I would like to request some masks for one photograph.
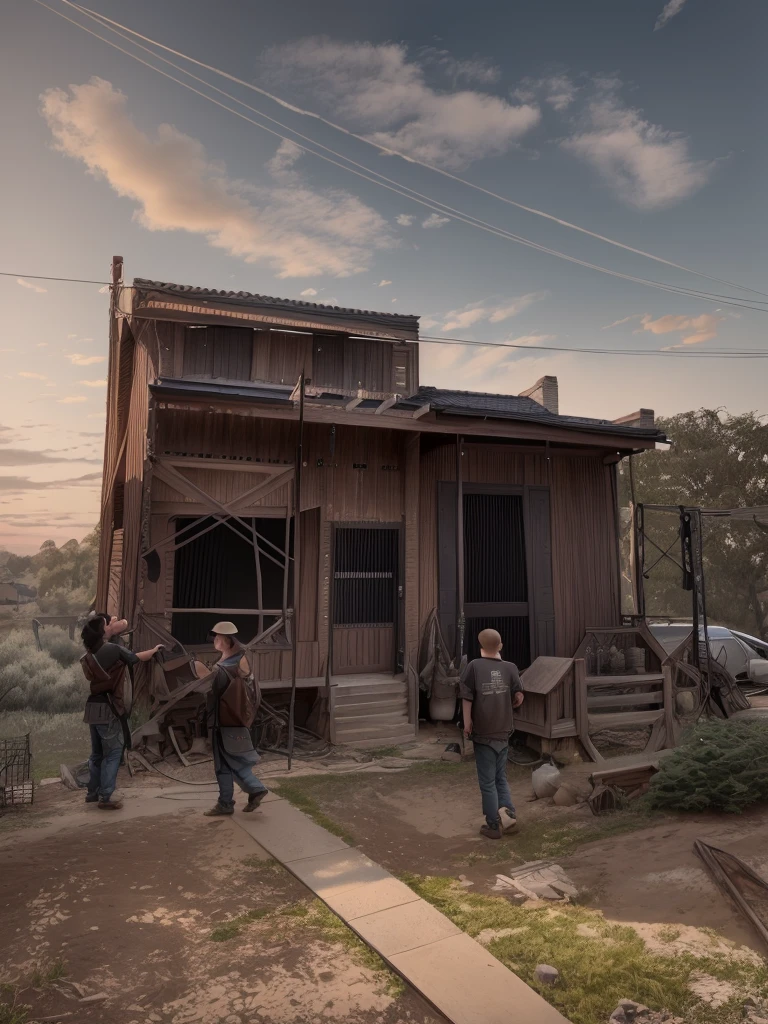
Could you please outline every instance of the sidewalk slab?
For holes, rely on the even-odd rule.
[[[291,869],[295,876],[325,901],[353,890],[365,889],[373,883],[391,877],[388,872],[372,861],[358,850],[349,847],[297,861]]]
[[[407,904],[387,909],[350,921],[350,925],[359,936],[382,956],[388,959],[397,954],[418,948],[461,933],[457,926],[422,898]]]
[[[287,866],[295,861],[342,850],[349,850],[348,844],[316,824],[286,801],[278,798],[262,805],[259,811],[248,814],[235,814],[236,822],[268,851],[270,855]]]
[[[415,902],[420,899],[414,891],[395,878],[389,876],[380,880],[369,882],[364,886],[336,895],[322,897],[331,910],[351,925],[359,918],[385,910]]]
[[[392,966],[448,1019],[456,1024],[568,1024],[562,1015],[469,936],[463,933],[389,957]]]

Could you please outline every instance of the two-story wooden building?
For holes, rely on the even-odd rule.
[[[113,290],[98,604],[131,619],[139,647],[170,634],[189,650],[205,650],[209,627],[220,618],[234,619],[246,641],[269,632],[255,659],[263,689],[285,689],[290,683],[292,654],[285,637],[295,642],[297,684],[308,701],[319,693],[334,694],[331,734],[338,741],[403,739],[416,731],[418,654],[422,627],[435,608],[448,644],[455,648],[460,615],[466,623],[464,649],[472,657],[478,628],[493,624],[504,636],[506,655],[525,668],[537,655],[573,656],[588,626],[620,623],[616,464],[620,457],[665,440],[646,413],[614,422],[559,414],[556,378],[545,378],[519,396],[481,394],[423,386],[419,378],[418,318],[134,279],[132,288],[122,285],[122,261],[115,261]],[[306,375],[300,508],[293,507],[299,422],[298,379]],[[297,622],[290,565],[298,536],[301,563]]]

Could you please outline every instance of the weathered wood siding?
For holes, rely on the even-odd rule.
[[[551,546],[556,652],[559,656],[571,656],[582,639],[586,627],[596,624],[614,625],[619,621],[618,571],[614,511],[610,476],[611,468],[604,465],[601,457],[552,456],[519,454],[498,445],[464,444],[463,478],[466,483],[486,483],[550,488]],[[437,490],[438,481],[456,481],[456,449],[452,443],[424,452],[421,462],[419,524],[420,578],[420,624],[438,603]]]

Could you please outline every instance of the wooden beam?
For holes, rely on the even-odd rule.
[[[380,415],[396,404],[399,399],[398,395],[393,395],[380,403],[374,411],[375,415]]]
[[[351,411],[361,404],[363,400],[362,396],[357,396],[345,404],[344,408],[347,412]]]
[[[205,458],[194,456],[174,456],[160,455],[154,460],[158,463],[170,465],[175,468],[194,468],[215,469],[220,471],[253,472],[276,475],[293,468],[292,463],[266,463],[250,460],[218,458]]]
[[[420,418],[430,411],[431,406],[430,403],[426,403],[415,410],[411,415],[411,419],[418,419]]]

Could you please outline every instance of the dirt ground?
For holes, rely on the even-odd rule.
[[[202,817],[203,802],[187,803],[170,787],[129,785],[125,810],[113,813],[84,806],[82,795],[54,786],[41,788],[35,809],[11,820],[6,814],[0,834],[0,916],[3,922],[0,979],[6,984],[0,1002],[30,1006],[28,1016],[0,1016],[1,1021],[54,1019],[82,1024],[108,1021],[112,1024],[251,1024],[308,1024],[331,1018],[356,1024],[441,1024],[437,1015],[390,973],[340,923],[319,911],[305,888],[273,861],[232,821]]]

